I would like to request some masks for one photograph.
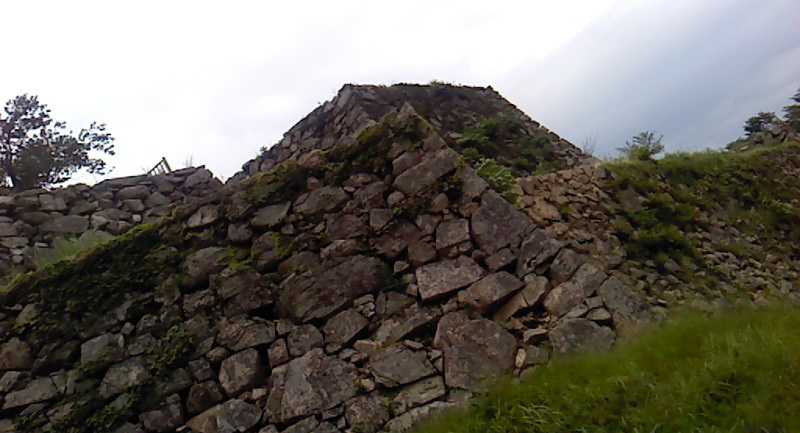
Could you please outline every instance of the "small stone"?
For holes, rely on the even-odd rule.
[[[289,361],[290,359],[288,350],[286,342],[284,339],[279,339],[274,342],[270,347],[268,351],[268,356],[271,369],[274,368]]]

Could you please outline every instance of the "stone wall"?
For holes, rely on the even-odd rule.
[[[352,85],[347,84],[339,91],[336,97],[320,106],[286,132],[282,140],[254,159],[244,164],[241,172],[232,177],[229,181],[237,181],[259,172],[273,168],[277,164],[289,160],[296,160],[302,155],[312,150],[326,150],[337,144],[354,142],[358,133],[365,128],[376,123],[391,110],[398,110],[407,102],[424,118],[429,121],[446,141],[457,139],[466,127],[475,125],[484,118],[503,114],[521,119],[529,135],[545,134],[554,147],[559,158],[569,166],[580,165],[594,159],[584,154],[572,144],[532,119],[490,87],[446,86],[428,86],[401,84],[388,87],[384,86]]]
[[[59,288],[48,280],[17,286],[4,300],[13,302],[0,317],[0,371],[0,431],[96,431],[98,425],[117,428],[116,432],[368,432],[406,430],[425,415],[459,404],[504,374],[519,375],[581,348],[607,349],[627,326],[652,318],[644,299],[607,269],[606,264],[548,231],[549,221],[535,221],[490,188],[426,122],[409,138],[406,123],[416,112],[407,105],[399,114],[388,114],[371,140],[350,151],[353,159],[336,159],[338,153],[311,152],[294,164],[284,164],[188,207],[148,239],[156,243],[144,258],[179,265],[118,295],[101,321],[65,315],[59,328],[77,330],[70,334],[46,326],[53,304],[37,296]],[[101,295],[83,300],[63,300],[73,310],[86,303],[94,310]],[[88,266],[86,273],[99,272],[94,288],[102,285],[108,268]],[[65,284],[73,277],[67,273],[57,278]]]
[[[169,214],[175,206],[199,200],[222,188],[222,183],[203,167],[178,170],[166,175],[152,176],[136,176],[105,180],[93,186],[81,184],[54,190],[34,189],[15,194],[0,196],[0,277],[14,270],[34,269],[33,258],[37,250],[50,248],[54,239],[61,237],[77,237],[91,230],[103,231],[113,235],[122,234],[134,225],[144,222],[153,222]]]

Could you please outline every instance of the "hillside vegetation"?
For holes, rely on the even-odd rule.
[[[775,308],[767,310],[748,310],[730,311],[710,317],[697,314],[684,314],[632,341],[624,343],[605,353],[585,353],[577,357],[540,368],[516,384],[504,383],[493,392],[476,400],[466,409],[451,412],[422,424],[415,433],[586,432],[796,432],[800,429],[800,335],[796,331],[800,325],[800,317],[795,310]]]

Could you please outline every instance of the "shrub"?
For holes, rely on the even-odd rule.
[[[652,157],[664,151],[664,146],[661,142],[663,135],[657,138],[655,136],[655,132],[651,131],[643,131],[633,137],[631,141],[627,143],[622,147],[616,149],[621,152],[625,158],[632,160],[644,161],[651,160]]]

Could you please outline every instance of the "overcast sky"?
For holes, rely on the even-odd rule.
[[[657,130],[670,151],[720,147],[741,135],[743,121],[759,111],[779,111],[800,86],[800,2],[796,0],[715,0],[407,1],[390,3],[375,1],[214,1],[2,1],[3,46],[0,61],[0,99],[4,101],[23,93],[35,94],[51,108],[53,116],[76,131],[94,120],[106,123],[117,139],[113,177],[139,174],[165,156],[173,167],[204,164],[223,179],[232,175],[263,146],[277,142],[285,131],[346,83],[385,84],[438,80],[471,85],[490,85],[532,117],[578,145],[591,136],[597,141],[597,155],[614,155],[614,149],[641,130]],[[79,179],[91,184],[92,176]]]

